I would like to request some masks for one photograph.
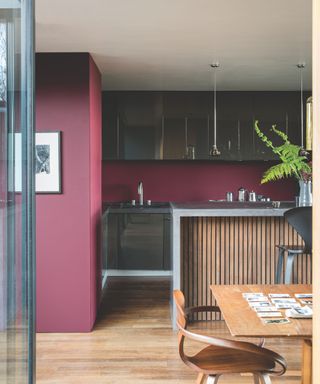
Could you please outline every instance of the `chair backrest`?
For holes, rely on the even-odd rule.
[[[177,325],[184,329],[186,329],[187,323],[187,319],[185,311],[185,299],[183,294],[182,291],[178,290],[173,291],[173,295],[177,310]]]
[[[281,376],[286,370],[286,363],[282,356],[279,355],[274,352],[247,342],[237,341],[203,335],[191,332],[187,329],[187,313],[190,313],[190,309],[185,309],[185,299],[183,293],[179,290],[174,290],[173,295],[177,311],[177,323],[179,330],[179,354],[184,363],[190,367],[199,371],[199,367],[195,364],[189,356],[184,353],[184,340],[187,338],[208,345],[223,348],[223,353],[227,354],[226,349],[234,350],[239,350],[248,353],[248,361],[262,356],[280,366],[280,368],[276,370],[273,364],[270,365],[269,373],[273,373]],[[227,366],[231,365],[230,370],[232,374],[232,366],[234,358],[233,356],[228,363]],[[210,364],[211,368],[203,368],[203,372],[207,369],[214,369],[214,359]],[[245,366],[243,372],[247,372]],[[197,307],[201,309],[205,307]]]
[[[174,290],[173,295],[177,311],[177,314],[176,319],[179,330],[179,353],[182,360],[186,363],[187,363],[187,358],[184,352],[184,344],[185,336],[181,331],[181,329],[186,329],[187,325],[187,317],[185,311],[185,301],[184,294],[179,290]]]
[[[295,229],[305,242],[305,247],[307,252],[312,252],[312,207],[297,207],[289,210],[284,213],[284,216],[288,223]]]

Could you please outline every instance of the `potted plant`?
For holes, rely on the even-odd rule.
[[[311,162],[308,159],[309,153],[304,150],[301,146],[295,145],[290,142],[287,135],[282,131],[277,129],[276,125],[272,125],[271,131],[277,135],[282,139],[283,144],[279,146],[275,146],[272,142],[260,129],[258,119],[255,123],[255,130],[258,136],[265,144],[268,147],[278,156],[281,162],[269,168],[263,175],[261,182],[262,184],[268,182],[290,177],[295,177],[299,182],[300,190],[299,201],[299,205],[312,205],[312,194],[311,190],[312,174]]]

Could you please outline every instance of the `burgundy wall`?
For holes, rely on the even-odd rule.
[[[261,175],[270,165],[263,163],[225,163],[199,162],[149,161],[151,162],[133,161],[128,162],[122,161],[104,161],[103,166],[103,174],[102,178],[103,188],[103,201],[125,201],[138,198],[137,193],[137,187],[138,181],[142,180],[144,185],[144,198],[156,201],[204,201],[210,199],[224,199],[226,191],[232,191],[236,193],[238,188],[242,186],[249,190],[253,190],[277,200],[294,200],[295,190],[295,182],[291,180],[286,180],[260,185]]]
[[[36,55],[36,131],[62,131],[62,194],[38,194],[36,198],[37,210],[37,330],[41,332],[75,332],[90,331],[95,320],[97,283],[96,275],[97,257],[95,230],[100,212],[101,201],[99,191],[101,180],[98,176],[101,162],[100,151],[100,117],[95,118],[93,114],[100,113],[100,75],[91,60],[89,54],[74,54],[45,53]],[[93,172],[95,165],[97,169]]]
[[[92,257],[90,269],[91,273],[91,281],[97,283],[97,292],[91,291],[91,313],[93,322],[95,318],[97,305],[99,301],[101,282],[101,267],[100,247],[101,241],[100,236],[101,230],[100,226],[101,218],[102,194],[102,148],[101,144],[102,136],[102,116],[101,93],[101,75],[94,61],[90,55],[89,60],[90,82],[89,86],[90,106],[90,182],[91,224],[90,222],[91,230],[90,240],[91,244],[91,254],[99,256],[96,258]]]

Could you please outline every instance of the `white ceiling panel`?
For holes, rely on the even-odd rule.
[[[311,89],[311,0],[89,0],[37,0],[36,5],[36,44],[38,52],[90,52],[100,69],[103,76],[103,88],[107,90],[207,90],[212,89],[213,77],[209,66],[211,62],[219,61],[221,66],[218,70],[217,77],[218,90],[294,90],[299,88],[299,74],[295,64],[305,62],[304,78],[305,88]]]

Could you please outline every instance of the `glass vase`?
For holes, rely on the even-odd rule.
[[[312,204],[312,182],[310,181],[299,180],[300,193],[299,196],[299,206],[311,206]]]

